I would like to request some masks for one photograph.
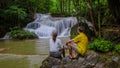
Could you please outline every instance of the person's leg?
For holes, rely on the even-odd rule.
[[[78,59],[80,58],[78,57],[85,57],[83,56],[82,56],[80,52],[78,51],[77,46],[74,42],[71,46],[72,48],[77,54],[75,58]]]
[[[77,44],[73,42],[72,44],[71,42],[71,47],[76,53],[80,53],[79,52],[77,48]]]
[[[71,48],[75,51],[76,55],[73,57],[77,59],[78,58],[80,57],[78,56],[82,56],[81,55],[78,50],[77,47],[76,43],[71,43]]]
[[[69,43],[68,42],[67,46],[69,50],[69,54],[70,56],[68,57],[72,58],[75,57],[75,53],[74,55],[73,50],[71,46],[73,44]]]

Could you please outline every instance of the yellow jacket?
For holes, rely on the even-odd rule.
[[[74,38],[72,40],[77,44],[77,48],[79,52],[82,56],[84,56],[87,50],[88,46],[88,39],[86,35],[82,32]]]

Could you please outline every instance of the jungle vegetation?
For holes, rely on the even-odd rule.
[[[34,14],[37,13],[44,13],[44,14],[48,13],[52,15],[53,16],[57,16],[64,17],[73,16],[77,17],[78,21],[79,24],[80,22],[80,18],[83,17],[90,21],[92,23],[93,27],[93,31],[95,35],[95,36],[99,37],[109,36],[107,35],[105,36],[104,33],[106,34],[105,30],[106,31],[114,31],[111,33],[115,33],[115,32],[119,33],[119,31],[117,27],[119,27],[120,17],[120,8],[119,3],[120,5],[120,0],[0,0],[0,37],[3,37],[6,33],[10,31],[10,29],[17,26],[22,28],[26,26],[26,24],[34,20]],[[113,39],[114,40],[120,37],[119,36],[119,35]],[[116,28],[111,30],[111,28],[114,28],[114,27]],[[109,39],[108,37],[107,39]]]

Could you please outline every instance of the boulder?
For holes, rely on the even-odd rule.
[[[42,66],[39,68],[50,68],[57,65],[60,65],[61,60],[56,58],[51,57],[47,57],[42,63]]]
[[[119,55],[113,56],[115,55],[111,55],[111,53],[106,53],[108,54],[104,53],[99,53],[92,51],[88,51],[86,56],[84,57],[79,57],[79,59],[78,60],[74,59],[76,60],[68,59],[70,58],[66,57],[62,59],[61,60],[56,58],[50,57],[47,58],[42,62],[42,66],[39,68],[119,68],[120,66],[120,56]]]

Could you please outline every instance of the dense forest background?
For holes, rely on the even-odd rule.
[[[90,21],[92,23],[95,35],[96,35],[100,37],[104,34],[101,33],[104,27],[104,31],[105,29],[106,28],[114,28],[114,27],[118,29],[120,20],[120,8],[119,3],[120,5],[120,0],[0,0],[0,37],[2,37],[14,27],[16,26],[22,28],[26,26],[26,24],[34,20],[34,17],[35,13],[39,13],[50,14],[53,16],[67,17],[72,16],[77,17],[78,21],[79,24],[80,22],[80,18],[83,17]],[[120,32],[115,29],[111,31]],[[118,36],[114,38],[118,38]],[[104,33],[106,33],[105,31]]]

